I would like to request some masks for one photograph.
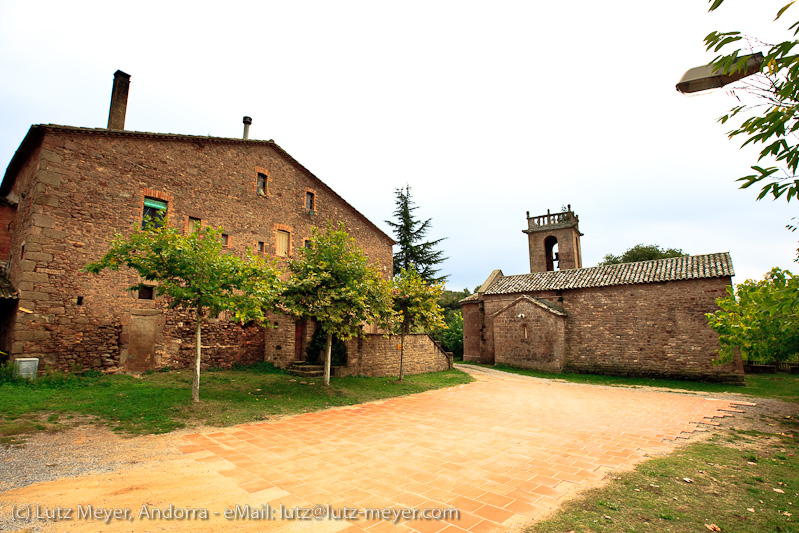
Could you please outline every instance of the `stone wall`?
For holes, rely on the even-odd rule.
[[[304,361],[306,357],[305,349],[309,344],[314,331],[314,324],[310,321],[301,322],[301,346],[296,346],[298,321],[292,317],[286,315],[278,314],[271,316],[272,327],[268,328],[265,332],[264,360],[282,368],[286,368],[296,361]]]
[[[400,360],[400,336],[385,336],[378,334],[368,334],[361,338],[352,339],[346,342],[348,355],[348,362],[346,367],[336,367],[336,376],[362,375],[367,376],[399,376]],[[411,334],[405,336],[405,345],[403,356],[403,366],[404,374],[408,375],[440,371],[451,368],[451,358],[426,334]]]
[[[115,231],[128,233],[141,224],[144,197],[154,197],[168,202],[169,223],[185,230],[190,217],[201,219],[203,225],[222,227],[229,236],[229,251],[239,255],[262,244],[268,256],[276,254],[277,230],[289,231],[291,254],[302,247],[314,228],[341,221],[372,261],[377,262],[387,277],[392,269],[392,241],[341,198],[272,143],[70,129],[40,126],[40,139],[30,134],[23,145],[26,159],[16,164],[15,183],[9,196],[18,198],[17,217],[11,233],[10,281],[19,290],[19,306],[28,312],[21,312],[9,341],[12,357],[40,357],[42,366],[66,368],[73,364],[114,370],[127,361],[132,318],[158,311],[164,320],[152,320],[156,342],[153,365],[184,365],[193,358],[194,318],[169,309],[165,298],[145,299],[126,289],[140,280],[131,270],[91,275],[80,271],[87,263],[98,260],[108,249]],[[223,320],[210,321],[203,330],[207,343],[207,365],[223,366],[235,362],[249,362],[264,357],[265,333]],[[268,175],[266,191],[261,195],[257,189],[258,172]],[[306,192],[315,194],[314,211],[305,209]]]
[[[558,372],[562,370],[566,347],[565,337],[566,331],[566,315],[542,307],[527,297],[521,297],[493,316],[495,355],[495,363],[548,372]]]
[[[471,301],[462,305],[463,321],[464,349],[463,361],[490,364],[494,364],[493,355],[493,349],[489,354],[483,344],[483,332],[485,324],[484,311],[483,312],[484,304],[482,301]]]
[[[573,290],[565,292],[563,304],[569,315],[567,330],[568,357],[564,367],[570,371],[594,373],[662,377],[674,377],[726,381],[741,381],[743,376],[741,363],[721,366],[712,364],[719,346],[718,335],[708,327],[705,314],[717,310],[716,299],[725,295],[730,282],[729,278],[707,278],[703,279]]]
[[[16,208],[3,199],[0,199],[0,261],[8,261],[11,249],[11,232],[16,215]]]
[[[464,306],[464,359],[490,363],[502,363],[544,370],[580,372],[601,374],[683,378],[735,382],[743,381],[743,368],[740,361],[722,366],[713,364],[719,345],[718,335],[709,328],[704,315],[717,310],[716,299],[726,294],[730,278],[706,278],[701,279],[556,291],[543,291],[526,293],[531,297],[544,299],[563,308],[567,316],[562,319],[564,341],[561,348],[557,339],[561,334],[558,318],[527,311],[530,305],[513,313],[499,313],[519,299],[520,294],[484,295],[481,303],[471,302]],[[523,339],[525,321],[529,324],[528,341]],[[518,318],[519,313],[527,317],[523,320]]]

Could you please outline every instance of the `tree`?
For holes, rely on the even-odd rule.
[[[287,281],[283,304],[295,316],[312,318],[319,324],[327,336],[324,385],[329,385],[330,375],[332,336],[345,340],[362,334],[364,324],[374,322],[383,327],[390,327],[393,315],[389,285],[375,265],[371,264],[346,231],[342,223],[336,227],[329,225],[324,233],[313,230],[310,246],[299,250],[299,258],[288,261],[293,276]]]
[[[447,259],[440,250],[435,249],[444,238],[426,242],[423,242],[431,226],[431,219],[421,222],[414,217],[413,212],[418,208],[411,199],[410,187],[406,184],[405,188],[396,189],[396,208],[393,214],[396,221],[385,221],[393,228],[399,249],[394,255],[394,261],[393,274],[398,276],[403,269],[415,268],[424,280],[429,283],[436,283],[445,281],[448,276],[436,276],[440,269],[433,268]]]
[[[404,337],[415,327],[427,330],[444,327],[442,309],[438,303],[443,290],[443,283],[428,284],[416,270],[412,267],[408,269],[403,268],[393,281],[393,290],[394,310],[398,315],[396,326],[401,336],[400,345],[400,358],[399,381],[404,381]]]
[[[735,349],[739,349],[743,359],[748,361],[766,363],[789,360],[799,353],[799,315],[792,304],[799,287],[799,277],[778,268],[773,268],[760,282],[750,280],[738,285],[737,292],[728,287],[728,295],[717,300],[720,309],[714,313],[706,314],[709,325],[719,336],[721,347],[718,352],[720,362],[728,362],[733,358]]]
[[[439,304],[444,311],[446,317],[448,317],[451,313],[460,311],[461,307],[460,300],[464,299],[472,294],[467,287],[464,290],[460,291],[443,290],[441,297],[439,300]]]
[[[740,137],[745,139],[741,147],[751,144],[763,144],[758,161],[766,160],[776,162],[778,166],[752,165],[753,174],[738,178],[742,183],[741,188],[747,188],[756,184],[761,186],[758,200],[770,195],[775,199],[783,195],[789,201],[799,195],[799,180],[796,175],[799,164],[799,145],[796,140],[799,127],[799,58],[795,49],[799,43],[795,38],[799,32],[799,20],[788,27],[793,38],[774,44],[767,44],[755,39],[746,37],[739,32],[713,32],[705,37],[706,50],[715,52],[725,51],[710,63],[723,74],[746,73],[749,56],[758,48],[763,54],[764,71],[745,78],[735,91],[754,95],[754,101],[736,106],[719,119],[722,124],[734,119],[743,119],[739,126],[728,132],[729,138]],[[779,10],[775,20],[780,19],[794,2],[792,1]],[[710,11],[717,9],[725,0],[708,0],[711,4]],[[746,49],[736,47],[747,42]]]
[[[234,320],[243,322],[252,320],[263,322],[267,311],[273,308],[281,289],[280,273],[263,258],[248,251],[246,259],[223,251],[221,237],[222,231],[208,227],[183,235],[164,221],[163,225],[146,224],[144,229],[136,229],[128,238],[116,232],[109,250],[98,262],[86,264],[85,270],[96,275],[105,269],[118,270],[122,267],[129,267],[136,271],[143,280],[129,289],[136,290],[143,288],[146,282],[156,282],[155,293],[169,297],[169,308],[194,309],[196,316],[194,378],[192,390],[192,400],[199,403],[199,393],[201,354],[201,327],[206,317],[215,315],[222,311],[232,311]]]
[[[644,261],[674,257],[679,257],[687,255],[680,249],[671,248],[661,249],[657,244],[649,245],[637,244],[619,256],[611,254],[606,254],[601,262],[598,263],[599,266]]]
[[[462,359],[463,355],[463,318],[462,311],[447,311],[445,315],[445,323],[444,327],[436,328],[432,333],[433,338],[442,344],[443,348],[448,352],[452,352],[455,359]]]

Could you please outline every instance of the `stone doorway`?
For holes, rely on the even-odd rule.
[[[144,310],[132,310],[130,320],[129,339],[126,356],[123,361],[125,370],[135,372],[150,370],[154,368],[157,362],[155,351],[156,344],[163,327],[162,314],[160,310],[148,309]]]

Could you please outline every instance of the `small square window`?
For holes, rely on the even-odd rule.
[[[265,197],[267,193],[267,175],[263,173],[259,172],[257,175],[257,193]]]
[[[168,204],[164,201],[152,198],[146,197],[144,199],[142,222],[142,228],[146,228],[149,224],[154,228],[159,228],[164,226],[164,220],[166,216]]]
[[[260,254],[264,254],[266,251],[266,246],[264,242],[259,241],[258,244],[258,253]]]
[[[201,219],[190,217],[189,216],[187,229],[189,233],[199,232],[201,228]]]
[[[311,211],[315,211],[315,196],[313,192],[306,191],[305,200],[305,206],[306,210]]]
[[[147,300],[154,300],[154,287],[150,286],[144,286],[139,289],[138,295],[138,299]]]
[[[277,241],[276,252],[278,256],[285,257],[289,255],[290,249],[290,233],[286,231],[282,230],[277,230]]]
[[[222,233],[224,234],[221,234],[221,240],[223,247],[228,247],[229,245],[229,236],[230,235]]]
[[[305,241],[304,239],[304,248],[309,249],[313,248],[312,247],[312,243],[310,240],[306,239]]]

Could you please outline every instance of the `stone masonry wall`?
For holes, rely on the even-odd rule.
[[[361,338],[357,338],[346,341],[348,356],[348,363],[346,367],[336,368],[336,376],[362,375],[367,376],[399,376],[400,358],[400,336],[393,336],[385,337],[379,334],[369,334]],[[408,375],[440,371],[450,368],[449,358],[433,340],[428,334],[411,334],[405,336],[405,346],[403,356],[403,366],[404,374]]]
[[[16,208],[0,200],[0,261],[6,261],[10,258],[11,244],[11,237],[13,224],[16,216]]]
[[[273,327],[268,328],[265,332],[265,347],[262,351],[265,355],[265,361],[270,362],[281,368],[288,368],[295,360],[305,360],[304,349],[300,349],[301,353],[297,354],[295,334],[296,330],[296,320],[292,317],[280,314],[270,316]],[[309,321],[304,332],[304,346],[308,345],[315,329],[313,323]]]
[[[558,372],[562,371],[565,352],[565,341],[566,317],[555,314],[525,299],[520,298],[511,306],[494,317],[495,362],[512,366],[548,372]]]
[[[102,369],[118,368],[130,338],[124,322],[134,310],[158,310],[164,314],[164,331],[158,333],[157,360],[164,365],[185,365],[193,348],[193,320],[169,309],[163,297],[154,300],[138,299],[138,293],[125,290],[139,280],[133,271],[107,272],[94,276],[80,271],[86,263],[98,260],[107,250],[115,231],[128,233],[141,224],[144,197],[148,196],[167,201],[170,224],[186,229],[189,217],[201,219],[203,225],[222,227],[229,236],[230,253],[243,254],[247,247],[256,250],[262,241],[267,255],[275,255],[278,229],[290,232],[290,254],[294,254],[311,235],[311,228],[341,221],[370,259],[379,263],[387,277],[391,272],[392,258],[391,241],[329,189],[268,143],[173,139],[155,136],[48,129],[19,170],[12,194],[18,196],[17,217],[11,237],[10,281],[19,291],[21,310],[13,334],[12,357],[40,357],[42,366],[65,368],[75,364]],[[263,357],[264,333],[219,320],[202,328],[208,343],[208,365],[223,365]],[[269,176],[265,195],[257,192],[257,172]],[[314,212],[305,210],[305,195],[309,190],[315,194]]]
[[[468,316],[464,309],[464,332],[473,330],[473,319],[483,322],[479,355],[473,355],[467,358],[466,349],[466,344],[464,344],[464,361],[470,361],[481,362],[485,364],[495,364],[496,360],[495,324],[492,316],[514,302],[521,295],[515,294],[497,295],[484,296],[481,313]],[[555,292],[543,292],[531,293],[533,297],[548,299],[555,301]]]
[[[562,370],[588,373],[696,379],[735,382],[741,382],[744,376],[741,361],[722,366],[713,364],[719,344],[718,335],[709,328],[704,314],[717,310],[716,299],[726,294],[726,288],[732,281],[728,278],[707,278],[703,279],[558,291],[544,291],[528,293],[532,297],[541,298],[562,306],[568,315],[565,319],[565,343]],[[524,367],[531,355],[519,348],[520,325],[511,317],[497,321],[492,316],[519,298],[520,294],[484,296],[483,344],[480,352],[468,354],[473,361],[480,357],[490,362],[504,362]],[[469,336],[480,327],[481,314],[464,308],[464,333]],[[534,335],[531,342],[543,342]],[[469,304],[470,308],[477,309],[477,304]],[[464,360],[467,359],[465,340]],[[553,361],[558,354],[553,351]]]
[[[716,298],[723,296],[730,282],[730,278],[709,278],[705,279],[584,289],[565,292],[563,304],[569,316],[567,330],[568,355],[564,367],[570,371],[611,374],[664,377],[673,377],[728,381],[740,381],[744,374],[740,363],[721,366],[713,364],[719,344],[718,335],[708,327],[704,314],[717,310]]]
[[[493,364],[493,358],[489,358],[482,350],[482,338],[483,334],[484,318],[482,310],[483,306],[483,302],[469,302],[462,305],[463,321],[464,349],[463,357],[465,361]]]

